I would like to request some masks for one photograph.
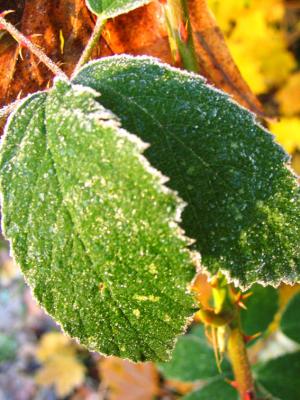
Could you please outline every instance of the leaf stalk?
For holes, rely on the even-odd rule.
[[[93,31],[91,36],[77,63],[73,72],[72,77],[74,77],[82,66],[87,62],[88,62],[91,57],[94,48],[98,42],[100,38],[103,29],[105,25],[107,20],[101,17],[98,17]]]
[[[242,331],[240,319],[240,308],[237,301],[239,297],[231,286],[227,282],[225,277],[221,274],[219,274],[212,283],[212,291],[214,302],[216,315],[222,315],[227,314],[232,316],[231,321],[228,322],[228,335],[226,348],[234,373],[236,386],[241,400],[256,400],[255,391],[251,368],[247,353],[244,336]]]

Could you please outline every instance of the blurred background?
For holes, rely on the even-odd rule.
[[[144,399],[178,399],[191,390],[194,384],[186,383],[164,377],[156,366],[150,363],[137,365],[114,358],[104,358],[96,354],[90,353],[63,335],[58,327],[35,302],[17,267],[10,257],[7,243],[1,237],[0,252],[0,400],[52,400],[59,399],[82,400],[111,399],[133,400]],[[294,169],[300,174],[300,0],[209,0],[209,4],[225,36],[231,53],[247,83],[260,100],[269,116],[269,126],[277,139],[291,156]],[[276,332],[277,310],[270,328],[274,334],[270,335],[264,357],[285,351],[286,347],[294,346]],[[284,287],[278,288],[279,304],[279,312],[289,299],[300,287]],[[201,290],[205,291],[205,278],[199,280]],[[252,351],[255,358],[258,349]]]

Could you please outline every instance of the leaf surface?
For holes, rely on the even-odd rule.
[[[300,398],[300,386],[299,382],[300,370],[300,352],[295,352],[273,359],[259,366],[256,372],[257,381],[261,384],[268,394],[279,400],[295,400]]]
[[[294,295],[287,305],[285,309],[280,322],[280,326],[283,333],[290,338],[300,344],[300,293]]]
[[[42,93],[29,97],[10,119],[2,145],[0,164],[4,232],[11,242],[14,255],[39,302],[62,326],[64,330],[90,349],[134,360],[165,360],[174,345],[175,337],[182,332],[194,308],[192,298],[187,292],[187,286],[194,274],[194,267],[189,253],[186,249],[187,239],[183,237],[177,223],[182,202],[162,184],[162,179],[140,154],[146,145],[120,128],[117,119],[94,100],[95,92],[88,88],[73,86],[60,80],[48,94]]]
[[[237,392],[234,388],[230,386],[230,384],[221,379],[216,379],[206,385],[200,389],[190,393],[183,397],[183,400],[210,400],[214,399],[223,400],[237,400],[238,398]]]
[[[150,2],[152,0],[86,0],[86,3],[89,9],[94,13],[100,16],[104,19],[113,18],[126,13],[144,5]]]
[[[208,345],[203,326],[199,326],[194,333],[180,337],[177,342],[173,353],[172,358],[169,362],[159,364],[159,368],[167,379],[173,379],[186,382],[196,381],[202,379],[206,379],[215,377],[219,375],[219,371],[216,363],[213,349]],[[224,359],[221,367],[228,371],[230,367],[227,360]]]
[[[273,320],[279,307],[279,303],[278,294],[277,290],[270,286],[266,287],[260,286],[262,285],[254,284],[249,291],[253,294],[246,300],[245,304],[247,308],[246,310],[241,309],[241,319],[243,331],[246,335],[253,335],[257,333],[263,333],[268,327]]]
[[[300,246],[299,242],[300,214],[299,188],[295,178],[286,165],[289,160],[288,156],[274,141],[272,136],[256,122],[252,114],[235,103],[225,94],[207,85],[200,76],[177,70],[147,57],[116,56],[90,63],[81,70],[74,81],[96,89],[102,96],[98,98],[104,106],[114,112],[121,120],[124,127],[152,145],[144,153],[153,166],[170,178],[168,186],[177,191],[182,199],[188,204],[183,213],[182,225],[188,236],[196,240],[194,247],[202,255],[202,263],[212,275],[221,269],[241,286],[246,287],[257,281],[275,285],[282,281],[293,282],[299,279],[300,265]]]

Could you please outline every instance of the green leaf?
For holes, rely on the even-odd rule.
[[[202,388],[193,392],[188,394],[181,399],[183,400],[238,400],[238,396],[237,391],[233,388],[226,382],[222,379],[216,379],[211,382]]]
[[[159,368],[163,374],[168,379],[174,379],[187,382],[219,376],[219,373],[213,350],[208,344],[204,332],[203,326],[198,328],[196,333],[180,337],[177,342],[170,361],[166,363],[159,364]],[[230,369],[228,361],[225,359],[222,364],[224,371],[228,371]]]
[[[278,301],[278,294],[277,290],[270,286],[266,287],[260,286],[262,285],[254,284],[249,291],[253,294],[246,300],[245,304],[247,308],[246,310],[241,310],[241,318],[243,330],[245,334],[249,335],[253,335],[260,332],[263,333],[268,327],[273,320],[277,311],[279,306]]]
[[[170,178],[169,187],[175,190],[188,205],[184,211],[182,225],[188,236],[196,240],[194,247],[201,253],[203,266],[213,274],[221,270],[239,285],[247,288],[256,281],[275,285],[282,281],[295,282],[300,277],[300,245],[299,241],[300,215],[299,189],[295,177],[286,166],[289,158],[279,145],[275,144],[272,136],[256,122],[252,114],[235,103],[224,93],[206,84],[200,76],[172,68],[148,57],[115,56],[90,63],[81,69],[74,82],[95,88],[101,95],[100,102],[119,116],[124,127],[151,145],[145,154],[152,165]]]
[[[296,293],[298,294],[294,295],[287,305],[286,309],[285,309],[280,322],[280,327],[283,333],[291,339],[299,343],[300,343],[300,293]]]
[[[257,380],[269,394],[273,395],[277,400],[296,400],[300,399],[300,385],[299,381],[300,371],[300,351],[295,353],[287,354],[277,358],[270,360],[264,364],[259,366],[256,372],[257,376]]]
[[[86,0],[87,7],[94,13],[101,17],[105,20],[106,19],[117,17],[117,16],[122,14],[127,13],[146,4],[150,3],[151,0]]]
[[[10,239],[14,255],[40,303],[62,326],[65,331],[90,349],[134,360],[166,360],[174,344],[175,337],[183,331],[194,308],[192,298],[187,292],[187,286],[195,272],[186,247],[187,242],[177,224],[182,204],[175,194],[162,185],[162,178],[147,162],[141,154],[145,146],[140,140],[121,129],[115,117],[93,100],[96,95],[91,89],[59,81],[50,92],[29,97],[10,119],[2,145],[0,162],[3,215],[3,225],[6,236]]]

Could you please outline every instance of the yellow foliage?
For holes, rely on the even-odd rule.
[[[271,130],[274,134],[277,140],[284,148],[288,153],[292,154],[295,150],[300,149],[300,118],[293,117],[295,118],[282,118],[279,122],[271,124]]]
[[[288,80],[285,86],[276,93],[276,98],[280,106],[280,111],[287,116],[291,116],[295,114],[300,113],[300,72],[291,75]]]
[[[55,387],[56,392],[60,397],[64,397],[70,393],[74,388],[82,384],[84,380],[85,376],[85,367],[73,356],[64,354],[62,355],[56,355],[50,358],[43,366],[38,372],[36,376],[36,382],[41,385],[45,386],[52,385]]]
[[[50,332],[45,334],[44,334],[40,342],[36,352],[37,357],[40,362],[44,362],[56,355],[59,354],[74,356],[76,351],[76,348],[70,339],[66,336],[59,332]]]
[[[300,153],[299,152],[296,152],[294,155],[293,153],[292,166],[297,175],[300,177]],[[299,177],[299,180],[300,182],[300,178]]]
[[[45,386],[52,385],[55,387],[57,393],[60,397],[64,397],[70,393],[75,388],[83,383],[85,375],[85,367],[76,359],[76,352],[77,346],[66,336],[58,332],[51,332],[44,335],[41,340],[37,349],[36,354],[38,360],[43,363],[41,368],[36,375],[36,382],[41,385]]]
[[[282,0],[231,0],[227,1],[215,0],[210,0],[209,2],[219,24],[224,31],[227,37],[227,43],[237,64],[240,69],[243,76],[254,92],[258,94],[265,92],[272,87],[281,85],[288,77],[290,73],[296,66],[296,62],[293,56],[287,49],[284,34],[275,22],[280,23],[284,14],[284,4]]]

